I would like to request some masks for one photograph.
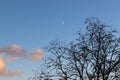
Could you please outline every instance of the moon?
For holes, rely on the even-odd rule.
[[[64,20],[63,22],[62,20],[62,24],[65,24]]]

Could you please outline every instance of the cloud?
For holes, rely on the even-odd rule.
[[[42,54],[43,54],[42,50],[38,49],[34,50],[36,51],[30,52],[29,52],[24,48],[20,46],[16,45],[11,45],[13,46],[5,46],[0,48],[0,76],[17,76],[22,74],[23,72],[21,70],[11,71],[7,70],[5,63],[8,62],[19,59],[23,58],[26,59],[35,61],[41,59],[42,58]],[[5,59],[2,58],[5,57]]]
[[[16,57],[27,57],[28,55],[26,49],[25,49],[21,47],[16,45],[11,45],[13,46],[5,46],[1,48],[0,49],[0,54],[5,54],[9,56]]]
[[[23,58],[27,59],[25,58],[33,60],[39,60],[42,56],[42,52],[43,54],[42,50],[38,49],[33,52],[29,53],[31,52],[29,52],[24,48],[20,46],[16,45],[11,45],[13,46],[5,46],[1,48],[0,49],[0,54],[4,54],[8,56],[8,60],[10,60],[10,61],[22,58]]]
[[[9,62],[15,60],[20,59],[20,57],[15,56],[11,56],[7,58],[6,62]]]
[[[19,70],[13,71],[9,71],[5,69],[4,69],[0,71],[0,76],[16,76],[24,74],[23,73],[23,72]]]
[[[5,67],[5,65],[1,55],[0,56],[0,71],[4,69]]]
[[[34,60],[40,60],[38,59],[42,58],[42,51],[39,49],[35,50],[35,51],[31,53],[31,59]]]
[[[19,70],[12,72],[13,71],[8,71],[6,68],[4,60],[3,59],[1,55],[0,58],[0,76],[14,76],[21,75],[23,72]]]

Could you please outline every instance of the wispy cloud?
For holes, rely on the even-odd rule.
[[[2,57],[1,55],[0,57],[0,76],[14,76],[21,75],[23,72],[19,70],[15,71],[8,71],[6,68],[5,62]]]
[[[1,54],[0,56],[0,71],[4,69],[5,67],[5,66],[4,59],[3,61]]]
[[[38,60],[42,58],[42,54],[43,54],[42,50],[38,49],[34,50],[36,51],[30,52],[29,52],[24,48],[20,46],[16,45],[11,45],[13,46],[5,46],[0,48],[0,76],[14,76],[21,75],[23,72],[21,70],[11,71],[7,70],[6,66],[6,62],[8,62],[19,59],[24,58],[26,59],[35,61]],[[5,57],[7,56],[7,58],[5,59],[2,58]]]

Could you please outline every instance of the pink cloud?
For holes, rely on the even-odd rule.
[[[17,45],[14,45],[10,46],[5,46],[1,48],[0,49],[0,54],[5,54],[9,56],[15,56],[20,57],[24,57],[28,56],[26,49],[23,48]]]
[[[15,76],[23,74],[21,73],[23,72],[19,70],[12,72],[14,71],[8,71],[6,68],[5,63],[1,55],[0,57],[0,76]]]
[[[0,72],[0,76],[18,76],[23,74],[23,72],[19,70],[13,71],[9,71],[5,69],[2,69]]]
[[[0,71],[4,69],[5,67],[5,66],[4,59],[3,61],[1,54],[0,56]]]
[[[39,49],[35,50],[35,51],[31,53],[31,59],[34,60],[40,60],[38,59],[42,58],[42,56],[43,52]]]
[[[21,58],[35,61],[41,59],[42,58],[42,54],[43,54],[42,50],[38,49],[37,49],[33,52],[29,53],[31,52],[29,52],[24,48],[20,46],[16,45],[11,45],[13,46],[5,46],[0,48],[0,76],[17,76],[22,74],[23,72],[21,70],[11,71],[7,70],[6,65],[5,66],[6,62],[14,61],[13,60],[21,59]],[[7,56],[7,58],[5,59],[2,58],[5,57]]]
[[[42,56],[42,52],[43,54],[42,50],[38,49],[33,52],[29,53],[29,51],[28,53],[26,49],[20,46],[16,45],[11,45],[13,46],[5,46],[1,48],[0,49],[0,54],[4,54],[8,56],[8,60],[11,60],[9,61],[22,58],[26,58],[34,60],[39,60]]]

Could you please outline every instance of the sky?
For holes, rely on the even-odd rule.
[[[44,46],[48,45],[49,41],[56,39],[68,41],[74,40],[76,36],[75,37],[77,31],[85,32],[84,31],[84,23],[85,19],[89,17],[93,17],[97,18],[102,22],[107,24],[118,30],[118,33],[120,30],[119,25],[120,27],[120,0],[0,0],[0,80],[26,80],[31,76],[35,74],[31,71],[38,68],[36,67],[39,66],[42,62],[42,57],[44,57],[44,53],[43,48]]]

